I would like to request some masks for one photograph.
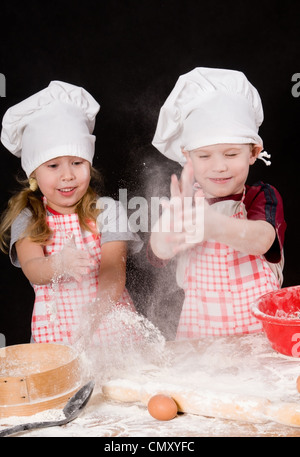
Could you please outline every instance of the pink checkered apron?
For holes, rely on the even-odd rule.
[[[207,336],[216,336],[258,332],[262,330],[261,323],[252,316],[250,309],[252,303],[260,296],[266,293],[280,288],[280,284],[263,256],[248,255],[237,251],[224,244],[218,243],[212,240],[208,240],[197,245],[191,249],[185,272],[183,286],[185,297],[177,331],[176,339],[195,339]],[[241,209],[234,217],[243,218],[244,214]]]
[[[80,323],[89,312],[89,305],[95,300],[98,286],[99,267],[101,259],[101,235],[97,236],[90,232],[81,230],[77,214],[62,215],[51,214],[47,219],[48,224],[53,232],[51,243],[44,248],[45,255],[51,255],[61,250],[72,232],[77,249],[88,250],[89,254],[97,261],[97,265],[80,283],[71,278],[56,281],[47,285],[34,285],[35,295],[35,300],[32,321],[32,335],[35,342],[62,342],[71,343]],[[115,330],[108,319],[104,319],[101,323],[93,338],[95,344],[102,344],[114,336]],[[117,305],[134,311],[134,306],[127,290],[125,289]]]

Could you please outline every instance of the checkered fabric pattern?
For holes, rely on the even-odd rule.
[[[61,250],[72,232],[77,248],[86,250],[97,260],[97,265],[85,279],[80,283],[71,278],[64,278],[42,286],[34,285],[35,295],[35,301],[32,320],[32,335],[36,343],[47,342],[72,342],[72,338],[76,332],[82,319],[89,312],[88,306],[95,300],[98,286],[98,278],[101,259],[101,235],[97,236],[87,231],[82,232],[80,226],[77,214],[59,215],[54,214],[47,217],[48,224],[53,232],[51,243],[45,247],[45,255],[51,255]],[[108,321],[103,321],[94,337],[95,343],[100,343],[114,337],[115,329],[110,326]],[[134,311],[134,306],[126,288],[116,306],[123,306]]]
[[[273,290],[279,289],[280,285],[264,257],[244,254],[233,249],[224,244],[209,240],[199,244],[191,250],[185,273],[184,285],[185,297],[177,331],[176,339],[200,338],[206,336],[217,336],[258,332],[262,330],[262,325],[251,313],[250,308],[252,303],[260,296]],[[239,211],[231,217],[244,218],[241,206]]]

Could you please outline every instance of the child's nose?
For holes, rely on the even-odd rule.
[[[65,180],[70,180],[74,179],[74,173],[72,167],[68,166],[64,166],[62,169],[62,179]]]
[[[215,157],[213,163],[213,170],[219,172],[228,170],[227,169],[227,165],[225,159],[222,157]]]

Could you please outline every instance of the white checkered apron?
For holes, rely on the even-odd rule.
[[[176,339],[200,338],[206,336],[216,336],[258,332],[262,330],[261,324],[251,313],[250,308],[252,303],[260,296],[266,293],[281,288],[279,283],[264,257],[244,254],[233,249],[224,244],[218,243],[212,240],[208,240],[197,245],[190,252],[185,272],[183,286],[185,297],[177,331]],[[242,210],[233,217],[244,217]]]
[[[71,278],[56,281],[47,285],[34,285],[35,295],[35,300],[32,321],[32,335],[35,342],[63,342],[70,343],[82,321],[89,311],[89,305],[95,300],[98,286],[98,279],[101,256],[101,247],[100,242],[101,236],[94,235],[90,232],[81,230],[77,213],[67,215],[51,215],[47,217],[47,222],[53,233],[50,244],[45,247],[45,255],[51,255],[61,250],[72,232],[77,249],[88,250],[91,256],[97,261],[97,265],[80,283]],[[114,337],[116,330],[110,325],[109,318],[102,321],[94,336],[94,343],[102,344],[107,340]],[[134,310],[134,306],[127,290],[125,289],[117,305]]]

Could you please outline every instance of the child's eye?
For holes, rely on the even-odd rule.
[[[226,156],[229,157],[234,157],[238,155],[238,153],[234,152],[230,153],[227,153]]]
[[[75,161],[74,160],[73,165],[79,165],[83,163],[82,161]]]
[[[47,165],[49,169],[50,168],[56,168],[58,165],[54,163],[53,164],[49,164]]]
[[[200,154],[202,155],[198,155],[198,158],[203,159],[210,157],[208,156],[210,155],[204,154]]]

